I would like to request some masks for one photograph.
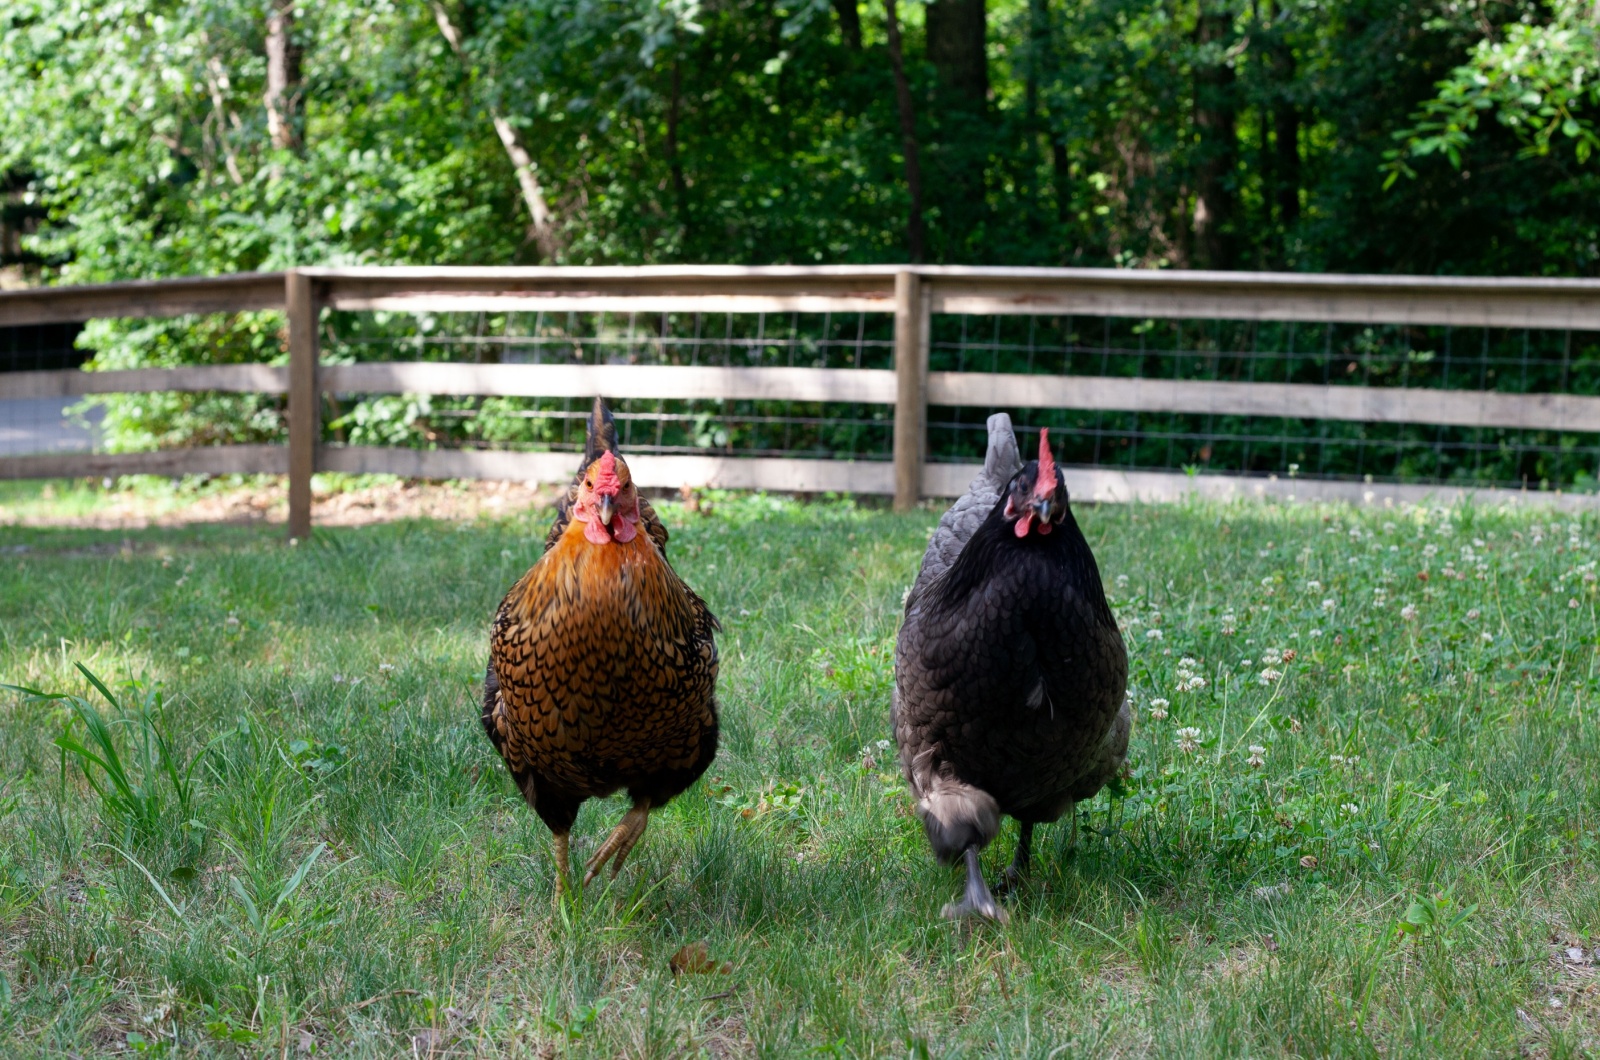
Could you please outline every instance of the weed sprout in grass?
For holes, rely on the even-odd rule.
[[[61,777],[64,793],[68,761],[73,763],[98,798],[105,817],[129,837],[141,842],[182,837],[186,852],[196,856],[204,829],[196,818],[196,771],[209,747],[185,757],[175,752],[165,730],[168,724],[164,693],[159,685],[130,679],[124,689],[140,699],[131,710],[92,672],[80,663],[77,668],[113,711],[108,720],[88,699],[68,693],[50,693],[14,686],[4,686],[39,700],[66,702],[69,712],[69,726],[54,742],[61,752]]]

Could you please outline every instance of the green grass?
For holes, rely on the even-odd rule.
[[[516,796],[476,721],[488,619],[500,596],[535,556],[548,516],[327,531],[291,549],[268,527],[122,532],[0,528],[0,681],[76,699],[0,691],[0,1032],[9,1054],[340,1055],[696,1056],[1582,1055],[1600,1048],[1595,968],[1551,959],[1600,942],[1600,741],[1596,729],[1596,522],[1482,509],[1383,511],[1266,506],[1080,509],[1127,632],[1139,714],[1124,793],[1085,806],[1078,851],[1066,850],[1066,822],[1040,832],[1033,881],[1006,928],[953,926],[937,916],[960,879],[933,864],[884,740],[898,608],[936,515],[721,497],[709,516],[664,504],[676,566],[721,615],[723,744],[707,780],[660,812],[619,880],[555,908],[548,834]],[[592,848],[624,805],[590,802],[575,830],[575,857]],[[672,975],[669,959],[701,940],[724,973]],[[986,859],[994,872],[1011,853],[1011,824]]]

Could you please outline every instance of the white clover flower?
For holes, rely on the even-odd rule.
[[[1119,574],[1116,578],[1116,584],[1120,587],[1125,587],[1129,581],[1129,576],[1125,574]]]
[[[1201,733],[1198,728],[1186,727],[1178,729],[1177,736],[1177,743],[1180,751],[1184,753],[1193,753],[1198,749]]]
[[[1156,698],[1151,700],[1149,709],[1151,716],[1156,720],[1163,720],[1168,717],[1168,711],[1169,701],[1163,698]]]
[[[1313,579],[1306,582],[1306,591],[1313,593],[1320,593],[1323,588],[1323,584],[1318,580]]]
[[[1188,682],[1188,688],[1191,690],[1197,690],[1205,688],[1208,682],[1203,676],[1195,675],[1190,678]]]
[[[1481,617],[1481,611],[1477,608],[1471,608],[1466,614],[1467,620],[1476,620]]]
[[[1348,816],[1355,816],[1360,813],[1360,809],[1359,805],[1352,803],[1344,803],[1340,808],[1343,813]]]
[[[378,669],[379,672],[385,674],[392,672],[396,668],[391,664],[386,662],[379,664]]]
[[[1261,583],[1262,587],[1271,587],[1273,584],[1273,578],[1269,576],[1261,579]]]
[[[1157,641],[1164,639],[1164,635],[1163,631],[1157,628],[1153,628],[1146,631],[1145,635],[1148,640]]]
[[[1323,636],[1323,631],[1318,628],[1314,628],[1309,631],[1308,636],[1311,638],[1319,638]]]
[[[1276,669],[1269,668],[1261,670],[1257,677],[1258,683],[1263,686],[1266,686],[1282,677],[1282,673]]]
[[[238,627],[241,623],[236,613],[230,611],[225,619],[225,625],[229,627]]]
[[[1485,643],[1492,643],[1494,639],[1493,634],[1487,631],[1483,631],[1480,635],[1481,641]]]
[[[1575,598],[1569,598],[1568,605],[1569,609],[1576,609],[1580,606],[1579,601]]]
[[[1414,604],[1406,604],[1401,611],[1401,618],[1407,621],[1413,621],[1417,619],[1418,615],[1418,611]]]
[[[1337,605],[1334,599],[1330,598],[1326,598],[1322,600],[1321,605],[1322,610],[1326,612],[1330,612],[1334,611]]]
[[[1277,649],[1273,648],[1269,648],[1262,652],[1261,660],[1264,664],[1271,665],[1275,665],[1282,661],[1282,653]]]
[[[502,549],[500,553],[500,558],[503,560],[510,560],[514,554],[508,549]]]
[[[1241,659],[1239,665],[1241,669],[1247,669],[1252,666],[1254,660],[1247,658]]]
[[[1266,753],[1266,747],[1259,745],[1251,745],[1249,748],[1249,756],[1246,764],[1253,768],[1261,768],[1264,764],[1264,756]]]
[[[877,748],[880,750],[887,750],[891,745],[891,741],[887,739],[879,739],[876,743]]]
[[[1336,767],[1344,765],[1347,760],[1345,756],[1338,754],[1330,754],[1329,758],[1330,764]]]
[[[1423,555],[1428,558],[1431,558],[1438,553],[1438,547],[1431,543],[1424,546],[1423,551]]]
[[[1193,670],[1198,664],[1194,658],[1188,656],[1183,656],[1180,660],[1178,664],[1180,668]]]

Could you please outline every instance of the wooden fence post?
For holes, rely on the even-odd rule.
[[[288,533],[291,541],[309,539],[312,525],[311,479],[315,469],[320,429],[319,418],[320,397],[317,380],[318,359],[318,308],[311,278],[294,269],[285,272],[285,300],[290,358],[288,394],[288,498],[289,502]]]
[[[895,510],[903,512],[913,509],[920,499],[924,449],[925,389],[924,343],[922,334],[924,310],[920,276],[915,272],[908,270],[895,273],[895,313],[894,356],[897,381],[897,395],[894,426]]]

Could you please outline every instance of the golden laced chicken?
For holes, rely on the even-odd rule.
[[[1021,464],[1009,417],[999,413],[989,419],[989,448],[983,471],[941,521],[928,546],[918,578],[910,591],[897,644],[892,719],[902,765],[934,853],[944,865],[964,858],[967,878],[964,899],[943,909],[947,917],[983,916],[1003,922],[1006,918],[982,877],[978,854],[996,837],[1002,813],[1021,821],[1021,836],[1005,884],[1019,885],[1029,866],[1034,825],[1056,820],[1111,781],[1125,761],[1132,718],[1125,697],[1128,656],[1104,593],[1096,561],[1070,510],[1067,490],[1043,431],[1037,460]]]
[[[612,415],[598,397],[590,417],[583,465],[561,504],[542,556],[503,599],[492,626],[481,722],[526,800],[553,833],[559,892],[569,887],[569,834],[582,802],[626,789],[633,806],[587,862],[583,884],[588,884],[609,860],[614,877],[646,829],[648,814],[688,788],[709,767],[718,746],[718,718],[714,692],[719,663],[713,635],[720,627],[707,606],[678,576],[666,558],[667,531],[647,501],[639,495],[619,454]]]

